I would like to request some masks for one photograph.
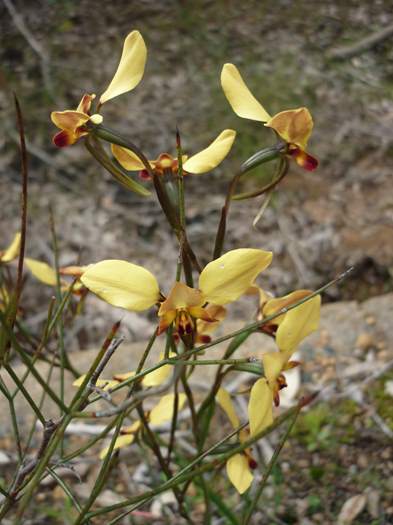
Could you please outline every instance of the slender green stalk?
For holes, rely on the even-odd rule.
[[[266,483],[271,473],[273,468],[277,461],[280,453],[284,445],[287,440],[301,410],[301,406],[299,405],[292,418],[282,438],[277,446],[271,459],[265,471],[262,479],[252,500],[250,505],[249,505],[243,520],[242,525],[248,525],[253,514],[256,508],[257,508],[258,502],[266,485]]]

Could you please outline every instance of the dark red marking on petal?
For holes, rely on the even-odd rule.
[[[68,146],[74,143],[75,142],[71,134],[65,130],[63,130],[59,132],[53,137],[53,142],[56,146],[60,148]]]
[[[296,161],[299,166],[308,171],[313,171],[317,168],[319,163],[317,159],[303,150],[295,146],[290,146],[288,149],[288,154]]]

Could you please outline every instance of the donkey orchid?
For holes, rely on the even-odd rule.
[[[254,435],[273,422],[273,402],[277,407],[279,403],[279,391],[287,386],[283,372],[297,366],[298,362],[290,360],[302,340],[318,328],[320,315],[320,305],[321,299],[318,295],[279,316],[272,321],[278,327],[276,333],[276,341],[279,351],[262,354],[262,362],[264,370],[264,377],[258,380],[252,387],[248,409],[250,426],[250,434]],[[298,290],[284,297],[268,300],[263,307],[263,315],[266,316],[274,314],[311,294],[310,290]]]
[[[312,117],[308,109],[304,107],[282,111],[272,117],[255,98],[245,83],[235,65],[228,63],[223,66],[221,77],[221,84],[227,99],[235,113],[240,117],[257,121],[263,122],[265,126],[273,129],[287,144],[287,154],[291,157],[303,168],[309,171],[315,170],[318,165],[318,160],[306,152],[307,143],[313,128],[313,122]]]
[[[185,154],[183,157],[183,168],[185,173],[200,174],[208,172],[212,170],[220,164],[228,154],[232,146],[236,136],[236,132],[230,129],[226,129],[220,133],[216,139],[206,148],[189,158]],[[149,178],[149,175],[140,159],[130,150],[116,145],[112,145],[112,153],[121,166],[129,171],[139,171],[142,178]],[[178,170],[178,159],[164,152],[156,160],[148,160],[153,171],[158,175],[162,175],[168,173],[177,174]]]
[[[162,294],[157,281],[152,273],[140,266],[122,260],[105,260],[89,266],[81,277],[81,282],[90,290],[104,300],[112,305],[133,311],[142,311],[148,309],[154,305],[159,304],[158,316],[159,320],[159,333],[163,332],[172,322],[176,331],[180,336],[191,333],[195,331],[195,319],[201,319],[208,322],[215,320],[204,307],[208,303],[222,306],[238,299],[251,285],[259,273],[269,266],[273,253],[257,249],[237,249],[228,252],[208,264],[202,271],[200,275],[198,288],[191,288],[180,282],[175,283],[166,299]]]
[[[126,38],[124,42],[122,54],[118,67],[114,76],[108,87],[100,97],[98,108],[103,104],[108,101],[135,88],[139,83],[143,76],[146,60],[147,52],[145,43],[139,31],[132,31]],[[56,111],[51,113],[51,117],[52,121],[61,131],[56,134],[53,139],[54,144],[59,147],[64,147],[73,144],[81,137],[89,133],[87,125],[90,122],[97,125],[102,123],[103,117],[97,113],[90,116],[90,110],[92,103],[95,98],[95,94],[84,94],[76,110]]]

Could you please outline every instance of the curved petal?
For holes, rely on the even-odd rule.
[[[142,36],[139,31],[132,31],[126,38],[124,42],[121,58],[115,74],[110,84],[100,98],[100,104],[103,104],[109,100],[133,89],[138,85],[143,76],[144,72],[147,54],[146,46]]]
[[[187,309],[191,307],[198,307],[203,305],[205,301],[203,295],[199,290],[189,287],[183,283],[176,282],[172,288],[166,300],[162,302],[157,316],[163,316],[168,313],[180,309]]]
[[[134,311],[140,311],[148,309],[156,303],[159,298],[159,287],[156,278],[147,270],[140,266],[121,260],[105,260],[96,264],[90,265],[80,278],[81,282],[89,289],[105,301],[112,305]]]
[[[262,122],[266,122],[271,118],[270,116],[249,90],[235,65],[228,63],[223,66],[221,74],[221,83],[224,93],[234,112],[240,117]]]
[[[250,470],[247,457],[242,454],[236,454],[227,461],[226,465],[226,469],[228,477],[231,482],[239,493],[242,494],[249,488],[253,480],[253,476]]]
[[[11,243],[4,251],[0,253],[0,262],[4,262],[5,263],[10,262],[19,256],[20,248],[21,237],[21,233],[19,232],[17,233],[16,233]]]
[[[30,270],[34,277],[35,277],[39,280],[45,284],[52,286],[57,286],[57,275],[55,270],[47,264],[43,262],[29,258],[24,257],[24,262],[25,266]]]
[[[200,335],[204,334],[208,334],[216,330],[220,323],[225,319],[227,311],[223,306],[211,304],[204,308],[204,309],[212,320],[208,321],[203,320],[199,318],[197,322],[197,333]]]
[[[296,109],[283,111],[273,116],[265,125],[266,127],[270,127],[276,131],[280,136],[284,140],[288,143],[294,144],[303,150],[305,149],[313,128],[313,119],[308,109],[304,107]]]
[[[274,384],[284,368],[287,360],[286,355],[280,352],[270,352],[262,355],[262,362],[264,370],[264,374],[269,384],[270,388],[274,388]]]
[[[51,112],[51,119],[55,126],[62,130],[65,130],[71,133],[75,133],[76,129],[85,124],[90,120],[90,116],[84,113],[70,110],[59,112]]]
[[[173,370],[173,365],[166,364],[143,377],[142,383],[144,387],[151,387],[158,386],[165,382],[170,375]],[[177,356],[174,352],[170,352],[168,357],[173,358]],[[164,359],[164,352],[160,352],[160,361]]]
[[[157,425],[167,421],[171,420],[173,415],[174,404],[175,394],[168,394],[163,396],[157,405],[151,410],[149,418],[150,423]],[[184,405],[186,400],[186,396],[184,393],[180,393],[178,397],[178,410],[180,411]]]
[[[224,411],[228,417],[233,427],[236,428],[241,424],[237,415],[229,393],[224,388],[220,388],[217,393],[215,398],[217,402],[221,407]]]
[[[317,295],[304,303],[287,312],[276,333],[276,343],[281,352],[291,353],[295,351],[300,342],[312,332],[318,329],[320,317],[320,312],[321,296]]]
[[[59,147],[60,148],[69,146],[75,143],[83,134],[88,134],[86,133],[82,133],[78,134],[64,130],[61,131],[55,134],[52,140],[55,146]]]
[[[226,129],[220,133],[220,134],[208,147],[191,157],[184,163],[183,167],[186,172],[194,174],[200,174],[208,172],[212,170],[220,164],[228,154],[232,146],[236,136],[236,132],[230,129]]]
[[[273,420],[272,406],[273,400],[273,394],[265,378],[260,378],[253,386],[251,390],[248,408],[248,413],[250,429],[250,435],[251,437],[257,434],[267,427],[272,424]]]
[[[95,99],[96,95],[94,94],[84,94],[82,97],[81,101],[80,101],[76,110],[78,112],[86,114],[89,114],[92,102]]]
[[[257,249],[237,249],[228,252],[217,259],[211,262],[205,267],[200,275],[199,282],[199,287],[207,301],[219,305],[223,305],[233,301],[240,297],[250,286],[261,271],[268,267],[272,259],[272,252],[269,252]]]
[[[111,147],[112,153],[115,158],[123,168],[129,171],[136,171],[143,170],[145,167],[142,161],[131,150],[112,144]]]
[[[314,157],[308,153],[304,150],[296,146],[288,148],[288,154],[295,160],[298,165],[307,171],[314,171],[318,167],[319,163],[318,159]]]
[[[264,304],[262,312],[264,317],[270,316],[312,294],[312,290],[302,289],[290,293],[282,297],[271,298]],[[284,320],[285,313],[271,320],[274,325],[278,325]]]

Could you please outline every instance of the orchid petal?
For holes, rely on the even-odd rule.
[[[84,113],[76,111],[70,110],[58,112],[51,112],[51,120],[59,129],[69,131],[67,132],[75,133],[76,129],[85,124],[90,120],[90,116]]]
[[[143,170],[145,167],[143,163],[137,155],[129,149],[121,147],[117,145],[112,144],[111,149],[113,155],[122,167],[128,171],[136,171]]]
[[[115,441],[114,448],[113,446],[113,451],[123,448],[133,443],[135,436],[134,434],[126,434],[118,437]],[[105,459],[110,449],[110,446],[109,446],[105,448],[100,452],[99,456],[101,460]]]
[[[300,342],[311,333],[319,328],[321,296],[318,295],[287,312],[276,333],[276,343],[281,352],[291,353],[295,351]]]
[[[173,365],[166,364],[159,368],[149,373],[143,378],[142,383],[144,387],[151,387],[158,386],[164,383],[170,375],[173,370]],[[169,352],[169,358],[173,358],[177,355],[173,352]],[[160,361],[164,359],[164,352],[160,352]]]
[[[173,415],[174,407],[175,394],[168,394],[163,396],[157,405],[151,410],[149,418],[150,423],[156,425],[163,423],[172,419]],[[183,392],[178,395],[178,410],[180,411],[184,405],[186,400],[186,396]]]
[[[114,381],[123,382],[135,376],[135,371],[130,371],[130,372],[115,374],[113,376]]]
[[[34,277],[45,284],[52,286],[56,286],[58,281],[57,280],[57,275],[55,270],[47,264],[43,262],[33,259],[25,257],[24,262],[25,266],[30,270]]]
[[[121,58],[115,74],[110,84],[100,98],[100,104],[103,104],[109,100],[134,89],[139,83],[143,76],[144,72],[147,54],[146,46],[142,36],[139,31],[132,31],[126,38],[124,42]]]
[[[158,314],[160,317],[170,312],[180,309],[187,309],[191,307],[198,307],[203,305],[205,301],[203,295],[199,290],[189,287],[183,283],[176,282],[172,288],[166,300],[162,302]]]
[[[105,301],[112,305],[133,311],[140,311],[148,309],[158,301],[160,295],[157,281],[153,274],[144,268],[140,266],[121,260],[105,260],[96,264],[90,265],[87,270],[81,277],[81,281],[86,287]]]
[[[211,304],[204,308],[205,312],[209,315],[212,320],[208,321],[199,318],[197,322],[197,332],[199,335],[204,334],[208,334],[216,330],[220,323],[225,319],[227,311],[223,306]]]
[[[268,121],[271,117],[253,95],[245,83],[235,65],[228,63],[223,66],[221,74],[221,83],[224,93],[234,112],[240,117],[262,122]]]
[[[223,305],[228,303],[234,301],[247,291],[259,273],[269,266],[272,259],[272,253],[257,249],[237,249],[228,252],[217,259],[211,262],[205,267],[200,275],[199,282],[199,287],[206,299],[208,301],[218,305]]]
[[[262,355],[262,359],[264,374],[269,384],[270,388],[274,388],[275,383],[278,377],[281,373],[285,366],[287,361],[286,354],[279,352],[270,352]]]
[[[96,95],[94,94],[84,94],[82,98],[77,107],[76,111],[85,114],[89,114],[92,102],[95,99]]]
[[[253,437],[267,427],[272,424],[273,420],[272,408],[273,394],[265,378],[260,378],[253,386],[251,390],[248,408],[248,412],[250,429],[250,436]]]
[[[118,385],[118,381],[114,380],[98,379],[95,384],[95,385],[105,391],[109,390]],[[76,387],[80,387],[83,383],[85,379],[86,375],[87,374],[84,374],[77,379],[71,384]]]
[[[0,252],[0,262],[1,262],[5,263],[10,262],[18,257],[20,250],[21,237],[21,233],[19,232],[17,233],[16,233],[10,245],[6,248],[2,254]]]
[[[253,476],[250,470],[247,457],[242,454],[236,454],[227,461],[226,465],[226,469],[228,477],[231,482],[239,493],[242,494],[249,488],[253,480]]]
[[[217,402],[224,411],[228,417],[234,429],[235,428],[239,427],[240,423],[239,419],[237,415],[229,393],[224,388],[220,388],[217,393],[215,398]]]
[[[183,167],[185,171],[194,174],[200,174],[208,172],[212,170],[220,164],[228,154],[232,146],[236,136],[236,132],[230,129],[226,129],[220,133],[220,134],[207,148],[192,156],[184,163]]]
[[[306,149],[307,143],[313,128],[313,119],[308,109],[304,107],[296,109],[283,111],[273,116],[264,126],[274,129],[280,136],[284,140],[288,143],[294,144],[303,150]]]
[[[290,293],[282,297],[274,298],[269,298],[263,307],[262,313],[264,317],[268,317],[293,304],[299,301],[312,294],[312,290],[302,289]],[[279,325],[283,320],[286,314],[284,313],[271,320],[274,325]]]

